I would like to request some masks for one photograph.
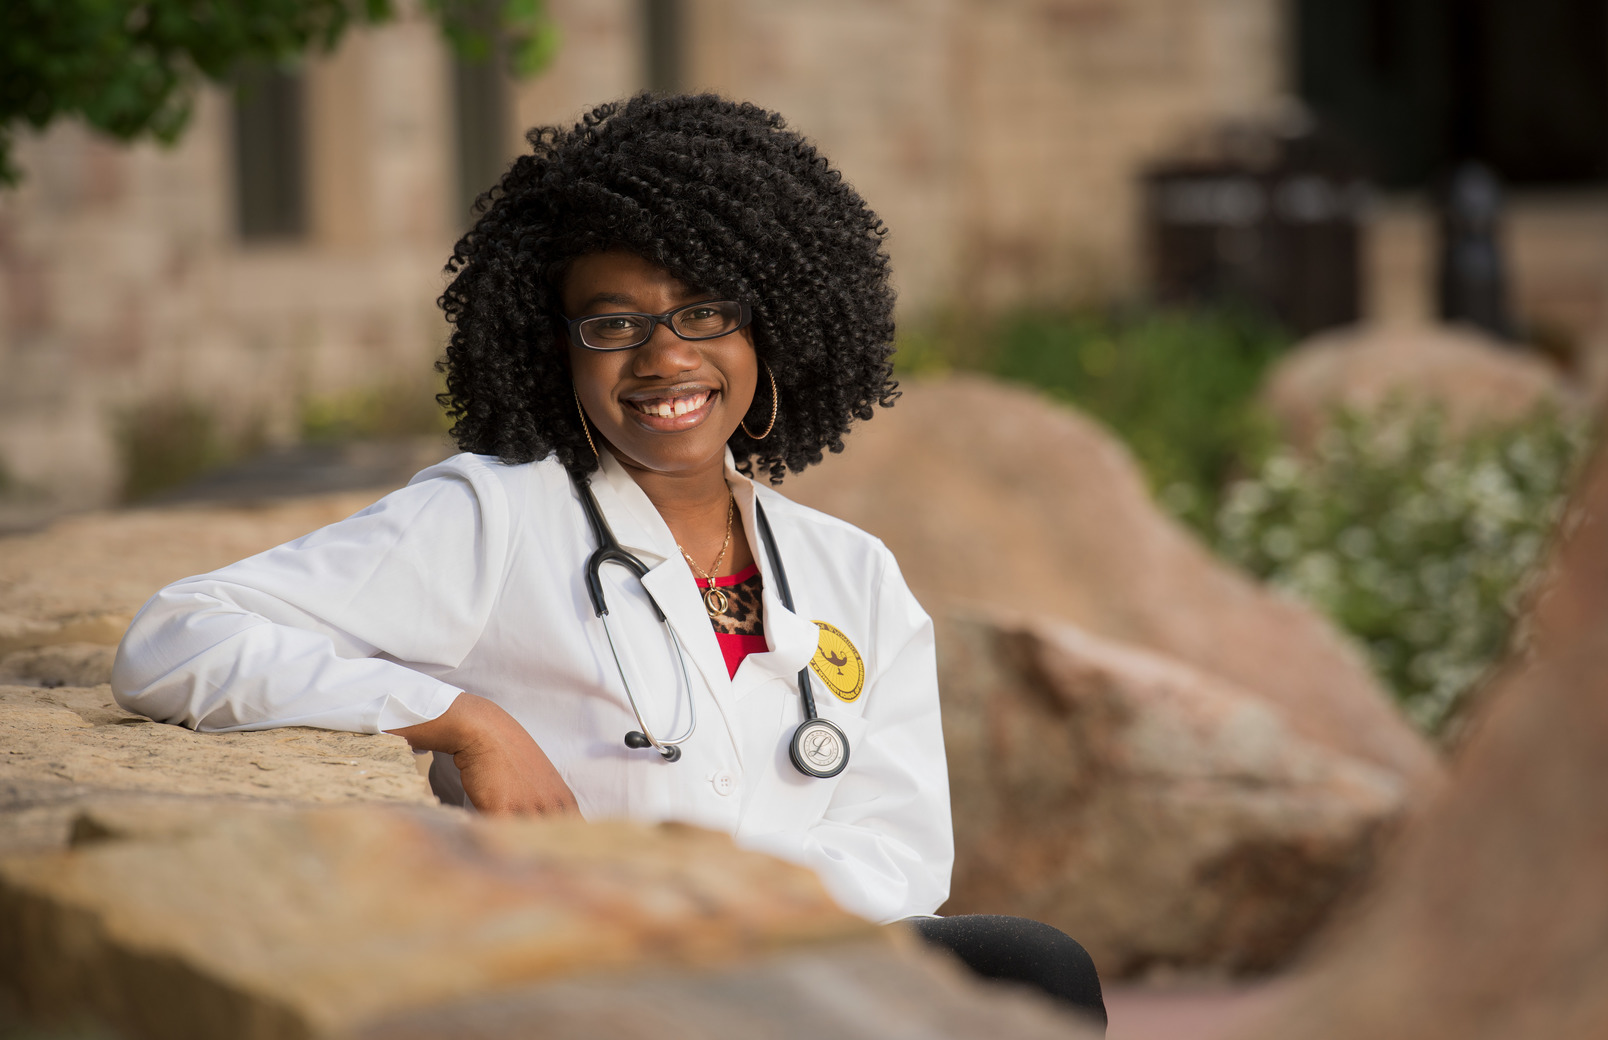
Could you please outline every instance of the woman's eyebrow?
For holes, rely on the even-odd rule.
[[[595,294],[582,304],[582,309],[587,309],[600,304],[607,304],[625,307],[630,307],[633,303],[632,299],[625,294],[604,291]]]
[[[600,304],[606,304],[629,309],[637,305],[631,296],[621,293],[606,291],[600,291],[589,298],[580,306],[579,310],[588,310]],[[679,298],[683,300],[689,300],[695,297],[708,297],[707,293],[684,291],[678,294]]]

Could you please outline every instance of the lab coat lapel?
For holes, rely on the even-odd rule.
[[[736,720],[731,717],[731,696],[730,683],[723,656],[698,590],[669,530],[648,497],[611,454],[602,455],[600,472],[593,477],[593,487],[606,522],[622,547],[638,556],[649,569],[641,582],[665,614],[689,661],[694,665],[731,728]]]
[[[743,662],[732,681],[733,697],[738,700],[774,679],[784,679],[790,688],[795,686],[797,672],[807,665],[817,647],[820,631],[808,617],[789,610],[783,605],[773,565],[758,529],[755,506],[761,493],[753,482],[728,467],[728,482],[733,486],[747,537],[762,576],[764,620],[769,652],[751,655]],[[778,531],[774,508],[767,516],[777,540],[777,549],[785,570],[787,563],[784,533]],[[801,611],[808,611],[808,603],[802,599],[797,569],[788,573],[796,607]]]

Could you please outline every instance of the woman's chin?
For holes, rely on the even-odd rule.
[[[626,467],[668,474],[695,472],[707,467],[723,468],[727,437],[720,436],[719,423],[707,418],[688,429],[664,431],[633,422],[620,432],[621,436],[609,439],[615,454]]]

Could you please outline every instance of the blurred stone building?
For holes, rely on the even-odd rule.
[[[462,65],[422,16],[351,35],[336,54],[310,61],[299,74],[258,77],[241,92],[209,91],[178,147],[121,147],[68,124],[21,144],[24,185],[0,196],[0,472],[9,494],[67,506],[109,502],[120,485],[119,432],[141,408],[181,401],[223,429],[253,429],[270,443],[295,439],[303,399],[381,383],[425,385],[445,329],[434,306],[444,262],[476,196],[520,149],[525,127],[573,119],[590,105],[647,87],[715,90],[775,108],[818,143],[887,220],[904,315],[1032,302],[1083,303],[1133,298],[1143,292],[1137,173],[1198,128],[1283,112],[1312,62],[1309,4],[1282,0],[547,0],[562,37],[555,64],[534,80],[514,83],[492,67]],[[1597,336],[1608,318],[1608,205],[1589,189],[1518,199],[1511,228],[1521,306],[1575,337]],[[1423,196],[1409,191],[1381,208],[1366,279],[1374,311],[1412,313],[1425,307],[1431,252]]]

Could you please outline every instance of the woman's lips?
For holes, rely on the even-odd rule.
[[[696,391],[650,398],[629,399],[624,402],[628,412],[640,423],[650,429],[662,431],[678,431],[692,428],[708,417],[716,392],[707,388]]]

